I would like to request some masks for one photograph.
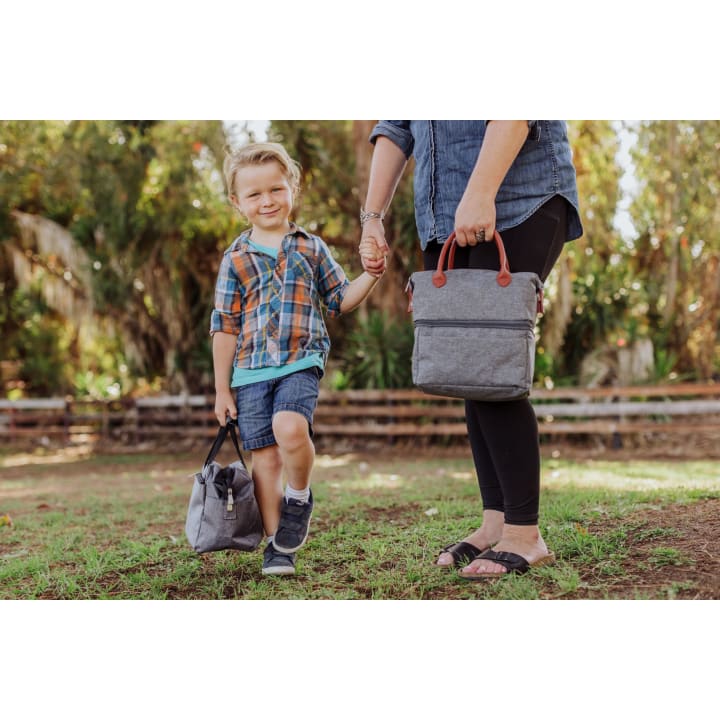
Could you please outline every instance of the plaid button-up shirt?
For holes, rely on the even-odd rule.
[[[337,316],[349,281],[323,240],[293,225],[290,233],[284,238],[276,260],[252,247],[248,242],[249,230],[237,238],[224,254],[217,279],[214,308],[211,315],[210,333],[221,332],[238,335],[235,367],[251,369],[285,365],[315,353],[320,353],[326,361],[331,342],[323,319],[321,304],[325,305],[330,316]]]

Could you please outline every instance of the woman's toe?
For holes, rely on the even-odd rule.
[[[466,574],[470,575],[490,573],[493,574],[504,574],[507,570],[505,567],[499,564],[483,560],[481,561],[474,561],[464,568],[461,572],[461,574]]]

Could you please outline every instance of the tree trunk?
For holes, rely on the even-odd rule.
[[[562,345],[566,329],[571,318],[573,307],[573,300],[570,259],[567,254],[562,254],[557,267],[558,277],[557,294],[549,308],[542,325],[542,345],[551,358],[555,358]]]

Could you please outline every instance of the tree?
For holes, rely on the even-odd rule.
[[[209,383],[208,317],[212,301],[212,290],[222,250],[229,244],[235,219],[224,197],[220,154],[226,138],[220,122],[83,121],[67,123],[3,123],[3,162],[0,191],[8,193],[16,213],[0,216],[6,254],[27,254],[34,269],[47,270],[59,262],[65,282],[85,294],[94,319],[109,318],[111,331],[120,335],[126,354],[138,374],[165,377],[168,389],[183,390]],[[52,252],[59,244],[47,241],[51,233],[64,238],[65,252]],[[67,231],[64,236],[46,222],[49,217]],[[23,228],[10,223],[22,218]],[[39,151],[34,143],[44,141]],[[82,258],[73,264],[67,258]]]
[[[640,189],[631,207],[631,213],[639,235],[632,245],[630,262],[636,280],[644,288],[645,300],[637,314],[669,357],[677,358],[677,372],[706,379],[713,375],[718,363],[718,330],[720,322],[720,149],[720,121],[653,121],[640,124],[633,156]]]
[[[617,134],[610,121],[575,121],[568,124],[568,135],[573,151],[573,161],[576,169],[580,209],[584,232],[582,237],[567,245],[549,280],[550,295],[549,311],[541,322],[541,341],[539,353],[546,352],[555,360],[554,374],[577,376],[582,358],[607,341],[623,324],[631,293],[627,262],[623,260],[625,251],[613,223],[619,198],[621,170],[616,158],[619,146]]]

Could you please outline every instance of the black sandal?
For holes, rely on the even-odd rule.
[[[441,565],[436,562],[437,567],[447,568],[456,567],[462,564],[468,564],[489,548],[482,549],[478,548],[470,543],[462,541],[449,545],[442,550],[441,553],[449,553],[453,557],[454,563],[445,565]]]
[[[493,578],[504,577],[511,574],[523,574],[527,572],[532,568],[553,564],[555,560],[555,556],[553,552],[549,550],[548,554],[532,562],[528,562],[525,558],[515,553],[503,551],[496,551],[489,549],[479,556],[479,559],[485,559],[498,564],[506,568],[506,572],[465,573],[461,572],[458,574],[463,578],[473,580],[488,578]]]

